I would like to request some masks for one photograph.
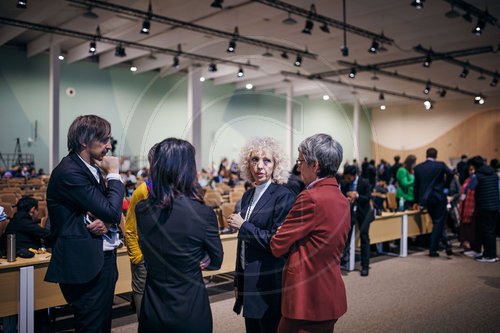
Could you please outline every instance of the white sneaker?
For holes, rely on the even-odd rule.
[[[490,258],[482,256],[475,259],[475,260],[479,262],[485,262],[492,263],[496,262],[498,258],[492,257]]]
[[[472,250],[468,250],[470,251],[465,251],[464,254],[466,256],[476,258],[481,256],[483,254]]]

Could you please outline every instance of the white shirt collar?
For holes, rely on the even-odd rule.
[[[97,168],[89,164],[78,154],[77,155],[83,162],[91,172],[97,181],[99,184],[100,182],[100,180]]]

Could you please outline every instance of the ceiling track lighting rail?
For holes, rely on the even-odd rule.
[[[248,63],[245,63],[213,57],[181,51],[133,42],[91,34],[45,25],[18,20],[4,17],[0,17],[0,24],[2,24],[19,27],[27,29],[62,35],[75,38],[87,40],[93,42],[97,41],[115,45],[121,47],[129,47],[137,49],[172,55],[210,63],[218,63],[235,66],[255,69],[259,69],[259,66]]]
[[[173,26],[197,32],[231,40],[236,40],[239,42],[288,53],[299,54],[306,58],[317,59],[317,55],[310,52],[277,44],[267,42],[235,34],[179,20],[144,11],[139,10],[132,8],[97,0],[66,0],[66,1],[87,6],[91,5],[95,8],[98,8],[142,19],[148,19],[152,22],[156,22]]]
[[[452,87],[442,84],[434,82],[428,80],[424,80],[408,76],[395,72],[391,72],[372,67],[371,70],[381,75],[392,77],[399,79],[424,85],[427,85],[443,89],[449,91],[453,91],[464,95],[471,96],[477,96],[480,94],[473,92],[464,90],[457,87]],[[339,61],[339,64],[346,66],[352,67],[361,66],[361,68],[365,68],[370,66],[365,66],[359,65],[355,63],[344,61]]]
[[[277,0],[253,0],[253,1],[278,9],[303,17],[310,20],[325,24],[340,29],[344,29],[344,22],[325,16],[316,13],[310,10],[308,10]],[[373,40],[377,40],[377,41],[387,45],[393,45],[394,39],[384,36],[384,34],[377,34],[361,28],[349,24],[345,24],[345,28],[348,32]]]
[[[312,77],[309,75],[304,75],[297,72],[281,71],[281,75],[283,75],[286,77],[293,77],[306,80],[318,80],[327,83],[331,84],[344,86],[351,87],[355,89],[373,92],[382,93],[385,95],[390,95],[409,99],[423,102],[428,101],[434,103],[433,101],[428,98],[419,97],[417,96],[409,95],[403,92],[403,93],[396,92],[383,89],[379,89],[375,87],[370,87],[348,83],[346,83],[340,80],[335,80],[318,77]]]
[[[462,9],[467,14],[475,16],[479,19],[481,19],[485,22],[490,24],[496,27],[498,27],[498,22],[497,18],[496,18],[490,14],[489,14],[487,10],[484,11],[462,0],[443,0],[451,5],[456,8]]]

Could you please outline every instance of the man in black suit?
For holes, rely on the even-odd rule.
[[[431,236],[431,241],[429,255],[431,257],[436,257],[440,256],[437,252],[438,248],[439,240],[442,240],[446,247],[446,251],[447,255],[451,255],[451,245],[446,234],[443,230],[446,213],[447,198],[444,189],[449,187],[454,173],[442,162],[435,161],[438,151],[434,148],[429,148],[426,152],[426,161],[417,165],[414,169],[415,178],[414,185],[414,197],[416,202],[414,208],[418,210],[426,207],[433,221],[433,228]]]
[[[351,229],[348,236],[345,249],[344,250],[343,261],[348,261],[349,251],[352,232],[352,227],[357,221],[360,232],[361,250],[361,276],[367,276],[369,269],[370,250],[369,227],[374,218],[373,211],[370,206],[371,192],[371,185],[367,179],[359,177],[357,167],[353,165],[351,165],[344,168],[343,179],[341,183],[341,191],[346,196],[350,203],[351,211]]]
[[[77,332],[111,332],[111,316],[115,285],[118,275],[116,264],[116,249],[120,244],[117,227],[120,223],[124,188],[119,175],[119,162],[117,157],[105,156],[111,148],[110,140],[111,128],[109,122],[95,115],[85,115],[75,119],[68,131],[68,148],[70,152],[52,172],[47,191],[47,203],[51,226],[51,237],[53,248],[51,260],[45,277],[45,281],[58,283],[67,302],[72,305],[75,313],[75,328]],[[106,174],[107,188],[105,181],[97,167]]]

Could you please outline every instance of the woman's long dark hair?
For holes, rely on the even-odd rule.
[[[152,190],[149,195],[151,199],[157,207],[168,210],[172,208],[173,201],[176,196],[185,196],[193,200],[203,202],[201,192],[197,180],[197,175],[195,159],[195,148],[188,142],[182,139],[168,138],[158,144],[154,151],[153,162],[151,166],[150,175],[152,183]]]
[[[413,166],[416,161],[416,157],[413,155],[411,154],[407,156],[403,164],[404,168],[411,174],[413,174]]]

